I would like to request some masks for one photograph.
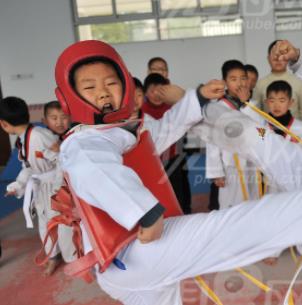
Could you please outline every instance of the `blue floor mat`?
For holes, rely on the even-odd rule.
[[[18,159],[18,153],[17,149],[13,149],[9,160],[6,165],[6,166],[2,172],[1,173],[0,177],[0,181],[7,181],[9,180],[14,181],[21,169],[21,163]]]
[[[4,196],[6,192],[6,185],[12,181],[4,181],[6,182],[0,181],[0,219],[8,215],[16,210],[20,208],[22,208],[23,200],[24,199],[17,199],[16,197],[12,196],[4,197]]]

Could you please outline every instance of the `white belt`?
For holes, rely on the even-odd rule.
[[[32,228],[34,227],[32,219],[33,217],[34,197],[38,190],[40,183],[44,183],[53,181],[53,179],[55,176],[56,170],[52,170],[41,174],[33,174],[27,182],[24,196],[23,205],[23,212],[25,217],[26,223],[26,227],[28,228]]]

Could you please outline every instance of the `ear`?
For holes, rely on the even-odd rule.
[[[3,129],[7,127],[8,125],[8,123],[4,120],[0,120],[0,124]]]
[[[291,99],[290,99],[289,103],[289,107],[290,107],[294,104],[295,100],[293,98]]]

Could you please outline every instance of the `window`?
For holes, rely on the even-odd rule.
[[[275,0],[275,16],[276,30],[279,31],[289,31],[302,30],[302,1],[296,0]]]
[[[116,1],[117,13],[118,14],[122,14],[141,13],[151,13],[152,11],[152,4],[150,0],[118,0],[120,1]]]
[[[76,30],[80,40],[91,39],[97,39],[106,41],[110,43],[120,43],[142,41],[162,40],[186,38],[206,36],[229,35],[242,34],[242,21],[238,13],[238,0],[127,0],[73,0],[74,5]]]
[[[123,43],[131,41],[143,41],[156,40],[157,36],[155,20],[141,20],[137,21],[129,21],[112,23],[85,25],[79,27],[79,33],[81,39],[95,39],[105,41],[112,43]]]
[[[103,1],[95,0],[76,0],[77,13],[79,17],[97,16],[101,16],[112,15],[113,13],[111,0],[101,0]]]

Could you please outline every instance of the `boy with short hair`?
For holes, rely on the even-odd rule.
[[[32,179],[33,183],[32,189],[34,198],[34,207],[37,213],[38,219],[38,226],[40,237],[43,243],[47,230],[47,222],[58,213],[51,210],[50,197],[55,191],[53,177],[52,173],[55,171],[58,154],[50,150],[50,147],[57,142],[57,137],[45,128],[33,126],[29,122],[29,115],[28,108],[24,100],[17,97],[6,97],[0,101],[0,123],[2,128],[9,134],[18,135],[17,146],[19,153],[19,158],[22,163],[22,169],[17,177],[15,182],[11,183],[7,186],[7,195],[14,195],[19,198],[24,195],[29,181]],[[45,270],[46,275],[52,274],[56,268],[59,262],[58,255],[60,250],[56,245],[51,254],[51,258],[48,263]],[[32,227],[32,223],[25,206],[30,202],[24,202],[24,209],[27,222],[27,227]],[[48,253],[50,249],[50,244],[46,244],[46,249]]]
[[[227,208],[238,204],[249,199],[254,199],[258,198],[256,187],[256,171],[251,162],[240,157],[236,154],[223,150],[212,144],[206,144],[206,177],[213,180],[214,184],[219,188],[218,193],[218,201],[221,209]],[[250,90],[247,85],[247,75],[245,67],[239,60],[227,60],[222,67],[222,77],[226,84],[225,96],[217,102],[227,108],[245,112],[243,101],[249,100],[250,96]]]
[[[179,283],[183,279],[201,274],[226,270],[257,261],[285,245],[301,242],[302,212],[300,208],[301,193],[281,194],[264,198],[257,204],[253,202],[222,211],[205,214],[199,214],[168,218],[163,222],[161,203],[143,184],[138,174],[123,164],[123,155],[137,145],[139,136],[133,129],[129,130],[127,119],[132,113],[133,86],[126,68],[115,50],[106,44],[99,41],[81,41],[66,49],[59,58],[56,68],[57,94],[60,101],[69,110],[73,120],[87,125],[73,130],[61,147],[60,160],[63,168],[68,174],[76,196],[88,204],[104,211],[117,223],[129,230],[138,225],[137,238],[120,249],[115,255],[127,267],[123,270],[111,263],[107,269],[98,264],[96,272],[98,282],[107,293],[127,305],[181,304],[180,287]],[[205,98],[215,98],[221,96],[223,89],[223,82],[213,81],[194,91],[187,91],[182,99],[166,113],[162,119],[144,127],[149,130],[159,154],[180,137],[193,125],[204,118],[201,109],[206,103]],[[82,225],[85,253],[91,254],[92,247],[87,235],[87,218]],[[276,213],[276,203],[279,209],[285,209],[288,213]],[[104,227],[110,239],[110,227]],[[249,225],[257,218],[257,226]],[[137,164],[150,160],[136,160]],[[101,124],[97,126],[89,126],[89,124]]]
[[[265,102],[269,113],[273,118],[288,129],[301,138],[302,136],[302,121],[297,119],[292,116],[290,109],[294,101],[292,98],[292,89],[290,85],[285,81],[281,80],[272,82],[267,88],[266,93],[266,98]],[[268,122],[265,122],[265,125],[272,129],[275,133],[280,135],[284,137],[287,141],[297,142],[297,141],[280,129]],[[280,251],[275,255],[270,257],[264,260],[265,263],[269,265],[275,265],[281,253]],[[268,193],[277,193],[281,191],[278,187],[274,186],[273,181],[270,181],[266,188]],[[297,248],[301,250],[301,246]],[[279,178],[282,179],[282,176]]]
[[[166,78],[168,78],[168,74],[169,72],[168,68],[168,64],[166,60],[164,58],[160,57],[152,57],[148,62],[148,69],[147,73],[148,75],[154,73],[160,74],[161,75]]]
[[[250,90],[252,96],[253,91],[257,83],[259,75],[257,68],[253,65],[249,64],[246,64],[245,67],[245,69],[247,73],[247,84]]]
[[[280,123],[286,127],[290,130],[295,134],[300,137],[302,136],[302,122],[294,117],[291,112],[290,108],[294,102],[292,95],[292,88],[288,82],[281,80],[272,82],[267,88],[266,93],[266,102],[270,115]],[[292,142],[296,142],[296,140],[287,135],[281,130],[269,123],[269,125],[274,131],[276,133],[281,135]]]
[[[164,103],[158,93],[159,90],[162,86],[170,84],[170,82],[168,79],[157,73],[151,73],[145,78],[143,87],[145,96],[145,101],[142,107],[143,112],[147,113],[156,119],[161,118],[165,112],[166,111],[171,108],[171,105]]]
[[[134,77],[133,78],[135,89],[134,98],[135,104],[133,113],[130,118],[131,119],[136,119],[140,118],[140,114],[141,108],[144,102],[144,94],[143,85],[141,81],[138,78]]]
[[[52,132],[60,137],[70,128],[70,117],[64,113],[59,102],[57,101],[50,101],[44,105],[44,117],[42,121]]]
[[[281,80],[287,81],[291,85],[295,102],[291,107],[291,111],[294,116],[300,119],[302,118],[302,81],[295,75],[287,70],[288,61],[282,59],[280,60],[274,57],[273,50],[276,45],[282,41],[279,40],[273,40],[268,47],[268,52],[267,57],[271,70],[269,74],[264,77],[259,79],[256,86],[254,90],[253,99],[257,101],[261,109],[267,110],[265,102],[266,94],[266,89],[270,83],[274,81]]]

